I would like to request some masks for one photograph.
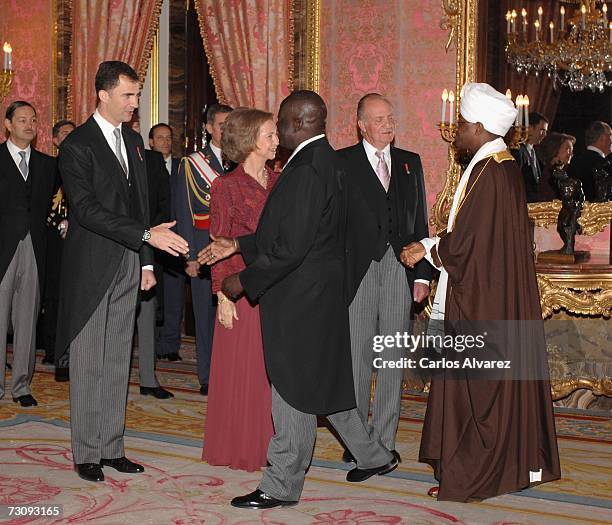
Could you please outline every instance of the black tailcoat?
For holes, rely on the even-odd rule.
[[[239,276],[249,298],[259,299],[266,366],[272,384],[287,403],[302,412],[323,415],[353,408],[355,403],[349,336],[348,311],[344,296],[344,254],[346,218],[346,199],[341,161],[326,139],[321,138],[305,146],[287,165],[270,194],[261,216],[255,235],[240,240],[247,267]]]
[[[112,280],[116,273],[125,250],[140,252],[141,265],[153,264],[153,252],[148,246],[143,246],[142,237],[144,230],[149,228],[148,193],[144,145],[141,136],[126,126],[122,126],[122,136],[126,147],[129,167],[129,184],[116,156],[109,146],[100,128],[92,116],[82,125],[76,128],[62,143],[59,153],[59,168],[66,192],[70,211],[70,224],[63,252],[56,350],[56,357],[61,356],[74,338],[79,333],[93,313],[107,291]]]

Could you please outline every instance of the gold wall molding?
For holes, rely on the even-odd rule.
[[[306,36],[305,40],[306,50],[305,89],[311,90],[318,93],[320,85],[320,27],[321,5],[321,0],[306,0]]]
[[[158,27],[154,36],[152,44],[150,60],[150,121],[149,126],[150,128],[159,123],[159,27]]]
[[[447,53],[454,46],[456,54],[456,67],[455,92],[458,96],[464,83],[476,81],[477,69],[477,56],[475,51],[477,47],[478,9],[478,0],[441,0],[444,14],[440,24],[442,28],[449,31],[449,35],[446,46]],[[445,184],[441,192],[437,196],[432,210],[430,222],[438,232],[446,227],[453,197],[461,175],[461,169],[456,160],[456,153],[454,145],[450,143],[448,154],[449,165],[446,172]],[[459,98],[455,107],[455,123],[458,114]]]

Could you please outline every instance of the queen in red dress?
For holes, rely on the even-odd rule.
[[[214,333],[207,410],[202,458],[210,464],[252,471],[266,465],[266,455],[269,441],[273,434],[271,411],[271,389],[265,368],[258,304],[251,304],[244,296],[235,303],[226,298],[220,288],[224,278],[245,269],[245,265],[240,254],[236,254],[212,266],[212,288],[219,301]],[[233,111],[225,122],[222,141],[222,150],[225,156],[240,164],[233,172],[215,179],[211,187],[210,232],[214,236],[235,237],[254,233],[267,198],[277,178],[277,174],[268,169],[265,163],[275,157],[278,139],[272,114],[253,109],[242,108]]]

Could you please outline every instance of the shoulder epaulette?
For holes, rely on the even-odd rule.
[[[505,161],[515,160],[511,153],[507,150],[505,150],[492,154],[491,157],[499,164],[503,163]]]

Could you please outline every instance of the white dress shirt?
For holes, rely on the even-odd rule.
[[[165,165],[169,175],[170,174],[172,173],[172,156],[170,155],[168,155],[168,157],[164,159]]]
[[[366,155],[375,173],[377,173],[377,167],[379,159],[376,155],[376,151],[383,151],[385,159],[385,163],[387,164],[388,172],[390,175],[392,173],[391,169],[391,165],[390,144],[381,150],[376,149],[373,145],[370,144],[367,140],[363,139],[362,142]]]
[[[591,145],[588,145],[586,149],[597,153],[603,158],[607,157],[606,156],[603,151],[596,147]]]
[[[31,152],[31,147],[29,144],[26,149],[22,149],[17,146],[13,143],[10,138],[7,141],[7,146],[8,150],[16,165],[21,174],[20,164],[22,156],[21,158],[20,152],[25,151],[26,153],[25,157],[26,161],[29,167],[30,162]]]
[[[122,122],[119,126],[115,126],[103,117],[96,108],[96,110],[92,116],[100,128],[112,152],[116,157],[115,148],[116,140],[115,138],[114,131],[117,127],[122,132]],[[122,135],[121,136],[121,151],[129,177],[129,165],[127,151]]]
[[[325,137],[325,134],[319,134],[304,141],[297,146],[293,152],[284,166],[283,171],[285,168],[290,162],[297,154],[300,150],[310,143]]]
[[[216,146],[211,141],[210,144],[211,149],[218,161],[220,166],[223,168],[222,154],[222,150]]]

